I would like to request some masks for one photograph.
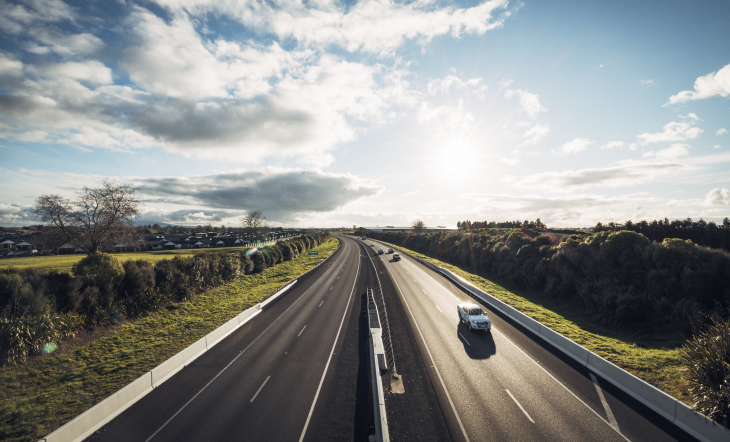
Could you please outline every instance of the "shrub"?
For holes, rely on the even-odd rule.
[[[680,349],[680,357],[686,368],[686,377],[691,385],[689,389],[694,403],[693,409],[719,422],[730,417],[730,413],[727,408],[723,410],[721,403],[730,400],[730,320],[715,320]]]

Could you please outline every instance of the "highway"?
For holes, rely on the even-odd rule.
[[[351,239],[344,239],[341,247],[328,262],[250,321],[90,437],[93,441],[187,441],[222,440],[285,441],[334,440],[346,435],[349,440],[367,439],[368,413],[372,414],[372,407],[367,405],[367,374],[358,363],[358,318],[365,281],[371,277],[371,266],[364,267],[360,247]],[[350,355],[342,361],[341,354]]]
[[[470,441],[496,440],[501,441],[689,441],[694,439],[585,368],[539,342],[518,325],[483,305],[493,323],[492,332],[472,332],[459,321],[456,310],[458,302],[476,302],[441,276],[402,254],[402,261],[394,262],[390,254],[376,255],[377,248],[387,251],[388,246],[367,239],[366,244],[375,243],[375,247],[368,247],[377,265],[385,268],[393,283],[395,294],[385,289],[385,296],[397,296],[403,305],[453,440]]]

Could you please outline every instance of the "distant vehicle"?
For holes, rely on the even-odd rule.
[[[394,253],[394,250],[391,248],[389,248],[387,252],[387,253],[391,254],[389,253]]]
[[[401,259],[399,254],[398,253],[394,253],[393,256],[393,261],[400,261],[400,259]]]
[[[363,240],[367,240],[367,236],[362,236],[361,240],[362,239]]]
[[[384,253],[383,249],[379,249],[378,252],[379,255],[385,254]]]
[[[491,322],[484,311],[477,304],[457,304],[457,310],[460,321],[466,323],[468,327],[471,331],[478,330],[482,330],[491,331]]]
[[[370,245],[372,247],[374,247],[374,243],[371,242]]]

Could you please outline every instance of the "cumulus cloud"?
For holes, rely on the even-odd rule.
[[[710,205],[730,205],[730,190],[721,188],[715,188],[708,193],[706,197],[705,202]]]
[[[641,80],[640,83],[643,87],[644,86],[650,85],[654,83],[654,80],[652,79],[644,79],[646,80]]]
[[[550,151],[555,155],[562,155],[575,154],[587,150],[595,141],[585,138],[578,137],[573,140],[569,142],[564,144],[559,148]]]
[[[694,113],[690,113],[683,117],[683,121],[671,122],[664,126],[662,132],[656,133],[646,133],[636,136],[640,145],[644,145],[661,142],[672,142],[683,141],[696,138],[705,131],[695,126],[698,117]]]
[[[730,63],[717,71],[697,78],[694,85],[694,90],[688,90],[682,91],[675,95],[671,96],[665,106],[670,104],[683,103],[689,101],[704,99],[716,96],[725,97],[730,96]]]
[[[543,139],[550,133],[551,129],[549,124],[536,124],[530,128],[522,135],[526,140],[522,144],[523,146],[536,144]]]
[[[210,209],[236,211],[261,210],[272,220],[287,220],[301,213],[330,212],[359,199],[379,193],[384,189],[371,182],[363,180],[349,174],[325,173],[319,170],[289,169],[268,167],[242,172],[199,176],[187,178],[171,177],[136,178],[135,185],[149,202],[205,207]]]
[[[455,130],[461,129],[466,130],[472,127],[475,121],[475,117],[465,109],[464,103],[461,98],[455,106],[447,105],[435,106],[428,102],[423,102],[418,110],[417,117],[419,122],[425,124],[435,124],[438,130],[450,129]]]
[[[207,13],[226,14],[247,26],[268,33],[272,33],[281,39],[293,39],[306,47],[325,47],[331,45],[342,47],[351,52],[361,51],[383,55],[390,55],[407,40],[414,40],[424,45],[437,36],[448,35],[458,37],[463,34],[482,34],[490,30],[502,27],[510,12],[506,10],[508,0],[490,0],[469,8],[444,7],[432,1],[403,3],[386,0],[365,0],[349,5],[329,1],[309,2],[298,0],[283,2],[212,2],[208,0],[160,0],[156,2],[174,11],[182,11],[203,16]]]
[[[716,134],[717,136],[721,136],[727,134],[728,132],[728,130],[724,128],[722,128],[718,130],[717,129]]]
[[[542,112],[546,112],[548,110],[540,104],[538,94],[529,93],[527,90],[521,90],[506,90],[504,95],[506,99],[517,98],[522,109],[528,116],[533,117]]]
[[[0,224],[5,225],[20,225],[37,224],[38,222],[33,213],[33,207],[14,204],[0,204]]]

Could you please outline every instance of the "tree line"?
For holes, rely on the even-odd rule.
[[[157,310],[172,303],[188,300],[200,293],[233,281],[242,276],[261,272],[282,262],[297,258],[300,254],[325,242],[330,234],[306,235],[278,242],[268,247],[231,252],[198,254],[192,257],[179,256],[152,264],[144,260],[130,260],[122,263],[109,254],[97,253],[88,255],[73,266],[72,274],[54,271],[47,272],[34,268],[19,269],[7,268],[0,272],[0,362],[10,364],[24,362],[28,356],[39,353],[51,342],[74,335],[77,330],[85,325],[103,324]]]
[[[660,242],[667,238],[677,238],[691,241],[699,245],[715,248],[722,248],[730,251],[730,220],[726,217],[720,225],[712,221],[706,222],[702,219],[693,222],[691,218],[680,220],[669,221],[666,217],[664,220],[642,221],[634,223],[630,220],[622,224],[611,222],[606,224],[598,223],[593,229],[594,233],[606,231],[614,232],[624,230],[633,231],[643,235],[652,241]]]
[[[521,229],[521,228],[539,231],[546,230],[547,228],[545,224],[544,225],[538,217],[535,222],[526,220],[524,222],[518,221],[510,221],[502,222],[490,221],[492,222],[484,221],[477,221],[473,222],[468,220],[464,221],[457,221],[457,230],[464,230],[491,229],[507,229],[512,228]]]

